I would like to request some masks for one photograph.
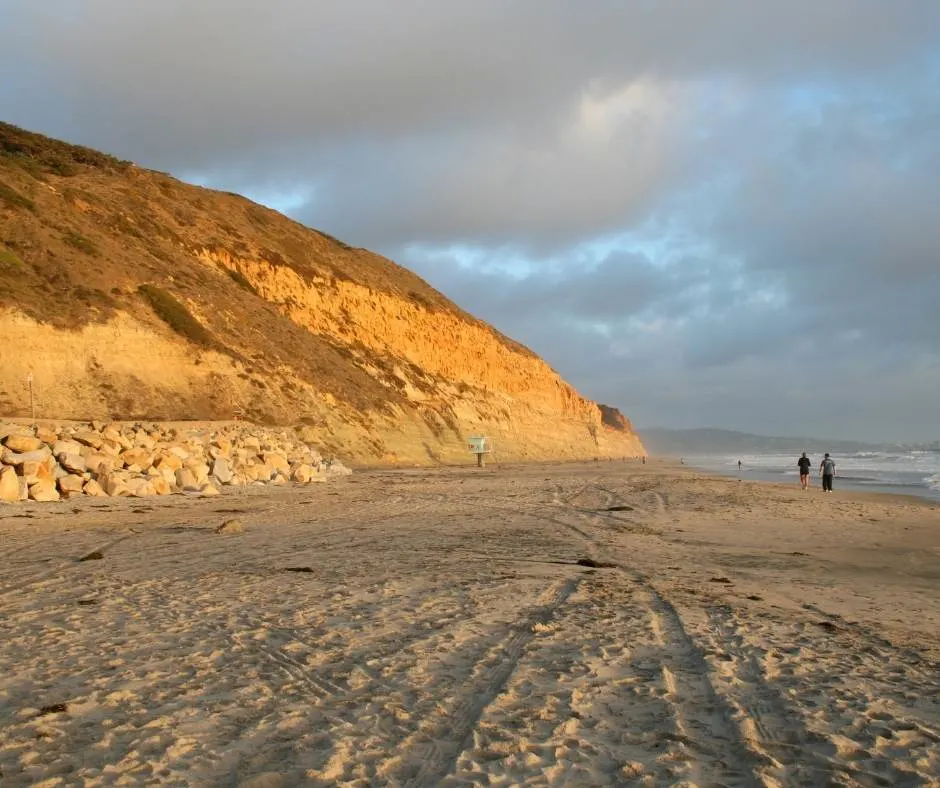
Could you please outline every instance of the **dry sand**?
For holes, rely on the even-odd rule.
[[[785,487],[710,477],[687,469],[632,462],[365,472],[318,487],[234,490],[214,499],[82,500],[55,505],[32,504],[0,508],[0,783],[4,785],[621,785],[662,786],[837,785],[940,785],[940,507],[916,500]],[[245,533],[217,536],[213,528],[231,516],[241,519]],[[593,569],[575,564],[582,557],[617,565]]]

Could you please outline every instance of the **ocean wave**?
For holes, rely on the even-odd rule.
[[[850,479],[846,477],[841,477],[846,480],[864,486],[873,486],[882,487],[916,489],[924,487],[920,484],[904,481],[897,481],[873,479]]]
[[[834,454],[837,468],[837,487],[840,478],[847,487],[859,489],[875,489],[879,487],[894,491],[904,491],[934,499],[940,497],[940,453],[912,451],[861,452],[856,454]],[[687,457],[685,462],[701,467],[740,478],[763,479],[770,481],[795,479],[797,473],[796,460],[799,454],[775,452],[764,454],[754,453],[701,455],[694,458]],[[812,465],[811,475],[815,484],[822,456],[810,454]],[[742,460],[743,466],[739,474],[737,460]]]

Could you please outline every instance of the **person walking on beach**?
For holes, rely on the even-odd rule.
[[[827,451],[820,465],[820,473],[822,477],[822,490],[831,492],[833,489],[833,480],[835,473],[836,464],[830,457]]]
[[[808,487],[808,481],[812,462],[807,456],[804,451],[799,459],[798,463],[801,487],[805,491]]]

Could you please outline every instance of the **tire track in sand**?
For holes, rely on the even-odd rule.
[[[768,760],[766,756],[749,749],[734,723],[732,709],[716,691],[709,674],[709,668],[703,653],[690,636],[677,609],[641,573],[621,567],[622,572],[637,583],[638,600],[642,601],[649,616],[655,638],[660,648],[660,667],[676,726],[678,743],[686,753],[693,783],[697,785],[732,785],[759,786],[764,784],[756,769]],[[647,496],[653,503],[655,512],[643,512],[655,520],[664,517],[669,503],[660,492],[646,488],[634,492]],[[589,486],[594,486],[607,497],[622,498],[608,489],[594,485],[585,485],[563,502],[569,508],[578,511],[571,501],[583,494]]]
[[[726,693],[729,702],[737,711],[737,723],[747,746],[768,762],[762,772],[777,772],[767,775],[770,781],[787,780],[803,785],[821,784],[828,785],[835,781],[829,757],[836,749],[823,738],[807,730],[799,714],[789,708],[783,697],[768,682],[755,651],[748,647],[731,607],[720,605],[707,608],[709,627],[714,634],[717,648],[726,655],[718,672],[725,674],[729,687]]]
[[[500,693],[515,670],[527,646],[534,636],[534,629],[537,624],[546,624],[552,619],[558,609],[576,590],[581,580],[581,576],[568,579],[548,589],[543,596],[549,598],[542,604],[537,606],[526,616],[510,627],[510,634],[477,663],[465,689],[442,719],[427,722],[403,744],[403,752],[421,758],[421,767],[413,776],[402,783],[413,788],[436,785],[453,770],[476,726],[486,709]]]
[[[81,561],[81,556],[66,558],[53,566],[36,573],[14,578],[12,582],[0,587],[0,599],[4,598],[57,575],[64,570],[78,565]],[[104,554],[113,547],[122,542],[138,535],[138,531],[125,531],[122,535],[94,545],[90,549],[82,548],[82,555],[88,555],[95,552]]]
[[[715,689],[710,679],[708,666],[703,653],[688,633],[681,617],[672,604],[644,578],[635,576],[640,585],[639,594],[650,616],[655,637],[661,648],[661,670],[676,724],[679,742],[687,752],[691,780],[697,785],[762,785],[763,781],[756,774],[757,767],[767,760],[748,748],[734,723],[732,710]]]

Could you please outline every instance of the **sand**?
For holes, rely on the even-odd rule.
[[[662,464],[626,462],[362,472],[321,486],[230,490],[216,498],[129,499],[6,506],[0,516],[0,785],[368,785],[905,786],[940,784],[940,507],[918,500],[735,481]],[[214,530],[233,517],[244,531],[221,536]],[[615,566],[581,567],[579,558]]]

